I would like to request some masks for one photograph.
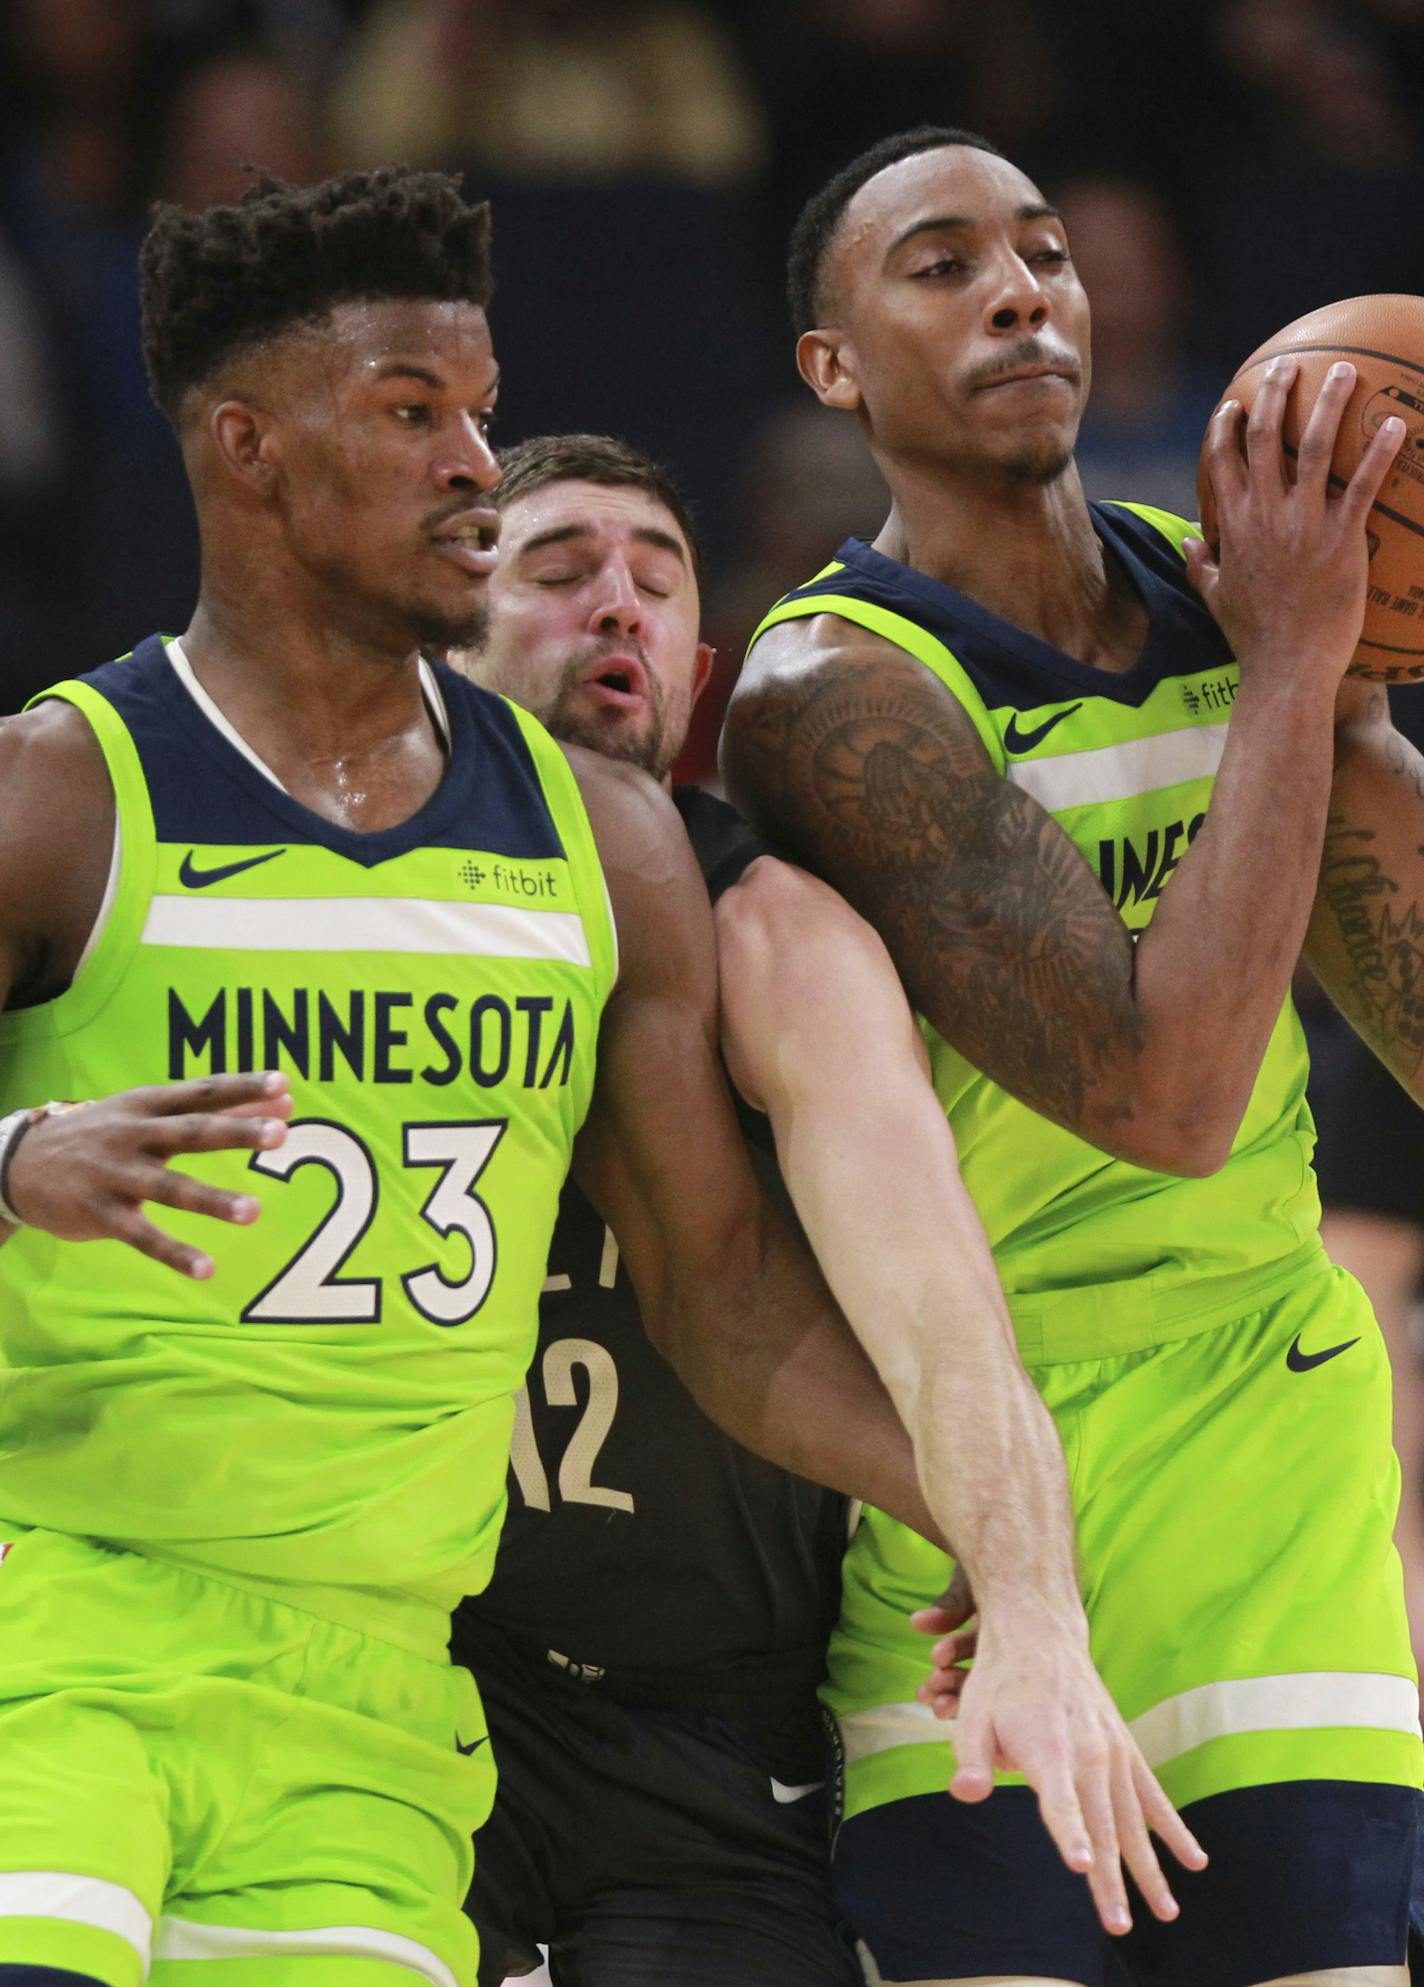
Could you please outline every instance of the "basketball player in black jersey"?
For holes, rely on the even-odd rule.
[[[576,1191],[566,1189],[542,1307],[540,1344],[514,1448],[509,1511],[494,1582],[457,1617],[454,1646],[485,1681],[503,1795],[480,1841],[474,1899],[494,1981],[536,1943],[550,1945],[559,1987],[812,1987],[856,1977],[829,1926],[823,1776],[813,1701],[838,1596],[845,1503],[760,1463],[714,1430],[646,1342],[613,1238]],[[1019,1478],[1031,1506],[1053,1493],[1035,1455],[1043,1431],[1016,1363],[981,1227],[963,1190],[909,1010],[883,945],[834,892],[776,858],[727,805],[689,788],[674,794],[717,908],[727,1058],[743,1094],[769,1107],[785,1176],[827,1273],[915,1431],[924,1480],[947,1479],[994,1450],[995,1434],[978,1412],[986,1372],[996,1369],[1025,1412],[996,1494]],[[665,782],[712,657],[697,641],[696,547],[680,496],[653,464],[615,441],[573,435],[528,443],[505,458],[499,496],[504,529],[486,646],[466,663],[478,680],[525,701],[560,736],[642,765]],[[743,1127],[772,1184],[767,1120],[744,1110]],[[1153,1824],[1186,1854],[1144,1771],[1139,1786]],[[1161,1875],[1143,1865],[1140,1880],[1162,1901]]]

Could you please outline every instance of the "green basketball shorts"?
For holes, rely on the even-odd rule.
[[[1094,1659],[1148,1761],[1178,1806],[1236,1789],[1303,1780],[1419,1784],[1421,1755],[1416,1680],[1393,1533],[1399,1478],[1390,1436],[1391,1392],[1387,1352],[1362,1290],[1318,1257],[1262,1310],[1154,1345],[1091,1359],[1051,1357],[1068,1336],[1029,1369],[1059,1428],[1069,1467]],[[927,1644],[906,1619],[945,1587],[950,1562],[878,1512],[867,1512],[850,1547],[825,1696],[842,1749],[844,1816],[946,1788],[954,1770],[952,1731],[914,1697],[927,1671]]]
[[[255,1594],[146,1557],[63,1534],[0,1523],[0,1961],[67,1970],[129,1987],[394,1987],[401,1976],[439,1987],[476,1987],[477,1941],[460,1907],[472,1875],[471,1836],[490,1811],[495,1779],[482,1710],[470,1674]]]

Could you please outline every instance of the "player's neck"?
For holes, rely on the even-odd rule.
[[[296,799],[342,825],[366,833],[404,821],[429,799],[444,773],[444,745],[423,697],[417,652],[388,648],[356,631],[273,600],[268,587],[254,600],[205,577],[202,595],[182,644],[198,681],[228,721]]]
[[[1110,669],[1128,668],[1140,650],[1146,618],[1134,591],[1114,561],[1108,560],[1093,526],[1075,466],[1048,485],[946,479],[942,474],[884,464],[894,500],[890,516],[874,543],[878,550],[964,594],[1007,621],[1079,660]]]

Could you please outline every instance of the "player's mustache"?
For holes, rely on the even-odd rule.
[[[1046,344],[1029,337],[967,374],[964,384],[972,389],[989,384],[1023,367],[1038,366],[1060,368],[1076,378],[1080,372],[1077,362],[1067,350]]]

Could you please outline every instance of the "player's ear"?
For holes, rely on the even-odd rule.
[[[802,377],[824,405],[843,411],[857,411],[861,404],[860,390],[855,376],[854,353],[843,334],[832,330],[813,329],[802,334],[796,346],[797,365]]]
[[[230,399],[217,403],[208,416],[208,431],[224,467],[257,494],[266,494],[274,483],[276,468],[271,419],[263,411],[241,400]]]
[[[700,642],[697,647],[692,686],[692,703],[695,705],[710,679],[716,656],[716,648],[705,642]]]

